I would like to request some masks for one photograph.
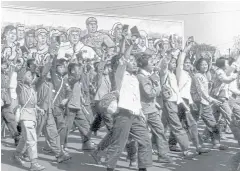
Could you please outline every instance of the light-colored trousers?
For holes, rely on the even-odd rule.
[[[27,153],[31,161],[32,161],[38,157],[37,150],[37,141],[36,126],[36,122],[34,121],[21,121],[22,134],[21,132],[21,134],[22,136],[16,149],[17,152],[21,154],[24,154],[27,150]]]

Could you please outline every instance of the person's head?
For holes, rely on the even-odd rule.
[[[165,51],[169,50],[170,46],[169,41],[168,39],[164,38],[162,44],[163,42],[163,47],[164,51]]]
[[[86,25],[87,27],[88,33],[93,33],[97,32],[98,27],[97,23],[97,19],[93,17],[89,17],[86,21]]]
[[[8,73],[9,71],[9,66],[6,59],[5,61],[2,57],[1,62],[1,72],[4,73]]]
[[[57,63],[56,66],[56,71],[59,75],[63,76],[66,72],[66,68],[65,61],[64,59],[59,59],[55,62]]]
[[[151,62],[150,61],[150,56],[143,54],[139,54],[141,55],[137,56],[137,65],[138,67],[147,71],[150,73],[153,71],[153,66]]]
[[[229,67],[229,63],[228,59],[224,57],[221,57],[217,59],[215,65],[219,68],[224,70],[228,68]]]
[[[112,70],[111,69],[111,65],[110,60],[109,62],[108,60],[104,66],[104,71],[102,72],[106,75],[109,74]]]
[[[120,23],[115,23],[112,29],[113,33],[112,31],[112,36],[116,38],[122,38],[122,30],[123,32],[122,28],[123,30],[123,25]]]
[[[144,47],[148,47],[148,36],[146,32],[142,30],[140,31],[139,32],[141,36],[141,39],[140,37],[139,42],[140,46]]]
[[[52,77],[51,76],[51,72],[49,71],[46,76],[47,81],[51,81]]]
[[[21,40],[25,38],[25,29],[24,25],[18,25],[17,28],[17,36],[18,40]]]
[[[24,62],[22,58],[19,58],[16,62],[16,70],[15,71],[17,72],[21,70],[24,64]]]
[[[208,60],[204,58],[200,58],[196,63],[196,70],[202,73],[206,73],[209,69],[209,67]]]
[[[81,66],[78,64],[74,63],[70,63],[68,66],[68,71],[69,75],[73,76],[75,79],[79,80],[81,78],[82,70]]]
[[[27,67],[31,72],[35,72],[35,71],[37,67],[35,63],[35,59],[28,59],[27,62]]]
[[[77,44],[79,42],[80,38],[81,30],[78,28],[70,28],[68,31],[68,38],[70,42],[70,43],[75,44]]]
[[[191,60],[189,57],[186,57],[184,61],[183,69],[186,71],[190,71],[192,67]]]
[[[7,43],[14,43],[17,39],[17,31],[15,27],[11,25],[9,25],[5,27],[3,31],[2,38],[4,41],[5,39]]]
[[[7,59],[12,55],[12,48],[10,47],[6,47],[4,48],[2,53],[4,58]]]
[[[42,28],[38,29],[37,29],[35,34],[37,43],[39,44],[37,45],[43,45],[47,44],[48,32],[46,29]]]
[[[148,45],[150,49],[154,49],[154,42],[152,38],[149,38],[148,41]]]
[[[31,48],[35,46],[35,30],[31,29],[32,30],[27,31],[25,35],[26,35],[25,38],[25,45],[29,48]]]
[[[63,32],[61,32],[60,38],[60,42],[67,42],[67,33]]]
[[[175,56],[173,56],[174,50],[170,49],[166,51],[167,58],[170,58],[170,61],[168,65],[168,69],[171,71],[175,71],[176,69],[177,63],[177,59],[173,57]]]
[[[33,75],[31,71],[29,70],[27,70],[24,74],[23,78],[23,82],[26,84],[30,85],[32,83],[33,79]]]

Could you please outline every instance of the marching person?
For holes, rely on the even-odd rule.
[[[209,82],[207,77],[207,73],[209,69],[208,61],[204,58],[200,58],[197,62],[196,65],[196,69],[199,73],[196,73],[194,77],[198,94],[201,100],[200,99],[201,104],[200,105],[200,115],[207,127],[207,132],[210,134],[213,146],[214,149],[218,149],[223,150],[227,149],[227,146],[220,144],[220,129],[213,114],[211,106],[213,104],[217,105],[221,105],[220,101],[214,98],[209,95]]]
[[[57,126],[58,132],[60,136],[60,143],[63,149],[66,150],[67,150],[64,146],[66,142],[67,132],[67,127],[65,119],[65,112],[69,89],[68,81],[67,80],[66,69],[64,61],[65,60],[57,59],[57,55],[54,55],[53,60],[53,65],[51,68],[51,77],[54,88],[54,92],[53,105],[54,106],[53,115]]]
[[[20,118],[19,119],[21,123],[22,132],[21,133],[22,136],[16,149],[16,153],[14,154],[14,158],[18,163],[22,165],[24,164],[23,157],[23,156],[26,151],[28,155],[31,163],[30,170],[33,171],[38,171],[46,169],[45,168],[45,167],[40,165],[37,161],[38,156],[37,147],[37,136],[36,132],[37,120],[37,116],[40,115],[44,115],[44,110],[37,106],[37,94],[32,85],[33,76],[31,71],[27,70],[23,78],[23,82],[18,85],[17,90],[19,101],[19,103],[21,106]]]
[[[67,130],[67,136],[69,135],[71,128],[72,130],[73,122],[74,122],[78,128],[83,138],[82,141],[82,150],[86,151],[90,151],[95,149],[90,139],[90,133],[89,135],[90,129],[90,125],[86,117],[85,111],[83,110],[86,110],[83,105],[82,97],[82,93],[81,76],[82,72],[81,67],[79,64],[74,63],[70,63],[68,67],[68,74],[69,72],[68,79],[69,85],[71,90],[70,90],[66,105],[67,105],[67,114],[66,118]]]
[[[153,67],[149,61],[149,59],[152,57],[142,54],[137,57],[138,68],[139,66],[140,70],[137,76],[138,79],[140,84],[140,94],[143,113],[145,115],[146,119],[146,120],[152,131],[154,135],[152,136],[156,137],[156,142],[158,154],[158,162],[163,163],[171,163],[173,162],[169,156],[167,154],[169,149],[167,140],[164,133],[164,128],[162,123],[161,120],[159,112],[156,106],[156,97],[160,94],[161,90],[161,86],[160,84],[156,86],[154,84],[151,78],[151,74],[153,69]]]
[[[1,62],[1,97],[3,104],[1,107],[2,113],[2,117],[6,124],[15,142],[15,146],[17,146],[19,141],[20,136],[18,131],[17,128],[17,122],[16,124],[14,113],[13,114],[12,101],[10,91],[10,73],[9,66],[6,61],[2,59]]]
[[[183,100],[181,97],[178,85],[176,75],[175,76],[174,72],[176,69],[176,60],[173,56],[172,54],[172,50],[168,50],[160,65],[160,81],[162,85],[162,91],[164,112],[163,113],[166,120],[164,124],[170,125],[169,126],[172,133],[176,138],[176,139],[180,146],[182,151],[185,158],[191,158],[194,156],[189,150],[189,142],[188,137],[180,121],[178,114],[178,105],[182,105],[185,107]]]
[[[197,123],[194,118],[191,112],[193,108],[191,105],[193,105],[193,101],[190,92],[191,91],[192,77],[193,77],[190,58],[186,57],[187,53],[188,53],[192,46],[192,44],[188,44],[188,45],[180,55],[179,59],[178,60],[178,64],[176,69],[176,73],[180,94],[182,99],[189,110],[186,110],[181,104],[179,107],[179,115],[180,121],[184,121],[186,127],[192,140],[193,144],[196,148],[196,150],[199,154],[204,153],[206,153],[210,151],[210,149],[204,148],[200,145],[200,143],[198,135],[198,130]]]
[[[62,147],[61,149],[60,138],[55,121],[53,115],[53,85],[51,81],[51,77],[50,70],[52,66],[52,60],[50,60],[42,69],[40,77],[36,83],[38,106],[43,109],[45,113],[43,116],[39,116],[37,119],[38,123],[37,128],[37,137],[39,137],[43,129],[43,132],[46,137],[47,144],[49,145],[51,149],[54,153],[57,159],[57,162],[61,163],[61,162],[69,160],[71,158],[67,152],[63,151]]]

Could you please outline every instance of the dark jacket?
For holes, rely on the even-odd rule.
[[[151,77],[147,75],[141,71],[140,71],[138,75],[137,74],[138,81],[139,79],[140,93],[141,101],[143,113],[146,114],[157,112],[159,110],[156,107],[156,98],[159,94],[160,92],[160,88],[158,87],[154,87],[153,83],[150,78]]]

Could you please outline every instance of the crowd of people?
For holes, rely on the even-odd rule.
[[[59,163],[68,161],[72,158],[68,148],[68,137],[72,130],[78,129],[81,135],[83,151],[90,152],[92,157],[97,164],[105,164],[108,171],[113,171],[122,153],[126,149],[130,167],[145,171],[152,166],[152,154],[157,154],[159,163],[174,163],[173,159],[169,155],[170,151],[181,152],[184,159],[191,159],[203,153],[209,153],[212,149],[204,147],[204,142],[211,142],[213,149],[225,150],[229,148],[219,141],[225,138],[223,133],[226,131],[234,134],[240,146],[240,54],[238,50],[227,58],[223,57],[213,60],[211,54],[208,59],[203,56],[193,61],[191,50],[196,44],[192,38],[188,39],[182,50],[181,41],[173,41],[175,37],[163,38],[147,38],[146,33],[133,26],[130,35],[128,32],[128,26],[121,23],[116,23],[110,32],[106,33],[98,31],[97,18],[89,17],[86,21],[87,35],[81,37],[81,28],[70,28],[65,32],[54,29],[50,31],[44,28],[26,30],[24,25],[8,25],[3,29],[2,38],[1,69],[1,98],[2,124],[6,124],[13,138],[16,148],[13,158],[19,164],[26,162],[31,162],[30,171],[37,171],[45,169],[38,161],[37,142],[40,136],[44,135],[47,144],[41,149],[48,154],[53,153]],[[107,133],[99,144],[93,144],[91,137],[97,135],[99,129],[104,126],[107,128]],[[201,118],[206,127],[202,135],[198,131],[198,122]],[[239,167],[239,152],[234,159],[235,163],[232,169]],[[190,151],[190,142],[196,148],[195,152]],[[170,132],[169,137],[166,132]],[[101,158],[105,158],[104,163]]]

